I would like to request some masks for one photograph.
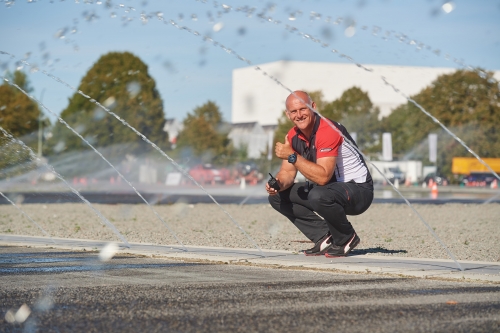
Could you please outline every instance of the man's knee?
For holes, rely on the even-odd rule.
[[[314,208],[314,204],[315,205],[328,200],[328,197],[325,192],[323,187],[321,186],[314,186],[309,192],[309,196],[308,194],[307,199]]]
[[[315,210],[323,204],[327,202],[330,202],[332,199],[326,192],[324,187],[320,186],[316,186],[310,190],[308,196],[308,200],[313,209]]]

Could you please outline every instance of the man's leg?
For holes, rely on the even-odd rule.
[[[315,214],[308,199],[309,192],[304,192],[304,187],[305,183],[296,183],[288,189],[273,196],[269,196],[269,202],[273,208],[285,216],[308,238],[315,243],[317,242],[329,232],[329,228],[325,221]]]
[[[347,183],[338,182],[320,186],[315,186],[310,190],[309,197],[310,204],[313,209],[326,220],[328,226],[333,238],[333,244],[339,246],[344,244],[354,235],[354,230],[346,215],[358,215],[364,212],[370,206],[373,199],[373,191],[367,188],[361,186],[355,183]]]

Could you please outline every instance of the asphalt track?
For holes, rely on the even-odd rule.
[[[500,203],[500,194],[494,191],[484,190],[478,192],[462,193],[455,193],[451,191],[441,193],[437,198],[432,198],[429,192],[418,189],[418,192],[402,191],[406,199],[415,204],[432,204],[436,205],[450,203],[477,204],[488,203]],[[191,188],[180,190],[165,189],[161,191],[154,191],[140,190],[141,194],[149,204],[171,204],[181,201],[188,204],[207,203],[213,203],[212,199],[205,193],[198,189]],[[240,190],[236,188],[208,188],[208,191],[219,204],[257,204],[268,203],[267,195],[261,186],[247,190]],[[3,193],[13,201],[17,202],[21,201],[26,204],[76,203],[80,203],[82,199],[70,192],[7,191]],[[93,191],[83,190],[79,193],[91,203],[104,204],[140,204],[145,203],[137,194],[126,189],[119,191]],[[405,200],[395,192],[388,190],[375,192],[373,203],[387,203],[406,204]],[[0,204],[12,204],[3,197],[0,197]]]
[[[496,332],[500,331],[500,284],[464,281],[449,275],[437,275],[441,279],[411,277],[400,274],[373,274],[377,266],[370,266],[373,271],[354,274],[337,269],[324,269],[319,265],[302,265],[310,259],[328,264],[331,260],[293,255],[288,259],[276,251],[266,253],[266,259],[258,256],[253,251],[209,248],[188,249],[188,253],[170,247],[170,257],[154,258],[154,254],[162,256],[161,247],[132,245],[131,249],[122,249],[108,262],[99,261],[97,249],[103,248],[101,242],[67,240],[57,248],[40,243],[35,239],[24,238],[24,242],[35,246],[0,246],[0,310],[4,318],[0,326],[0,332],[203,332]],[[24,303],[30,308],[30,314],[24,322],[10,322]],[[476,274],[500,273],[499,265],[489,271],[486,265],[463,265],[469,270],[481,270]],[[343,264],[360,267],[360,256],[345,258]],[[1,244],[21,242],[13,236],[10,240],[3,237]],[[201,260],[203,252],[215,260]],[[427,266],[423,271],[431,276],[433,271]],[[447,266],[442,263],[432,262],[430,266]],[[135,246],[136,252],[145,254],[130,254]],[[74,250],[62,249],[72,245]],[[454,270],[448,262],[448,270]]]

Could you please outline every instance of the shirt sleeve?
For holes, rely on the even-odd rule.
[[[316,134],[316,144],[317,158],[328,157],[337,157],[339,149],[343,141],[343,137],[335,130],[326,124],[326,126],[320,127]]]

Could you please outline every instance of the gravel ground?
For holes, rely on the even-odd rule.
[[[361,238],[361,243],[353,253],[424,258],[450,258],[409,206],[398,204],[373,204],[368,211],[359,216],[351,216],[350,220]],[[492,262],[500,261],[499,230],[500,204],[475,205],[467,204],[447,204],[443,205],[415,205],[416,209],[456,257],[461,260],[487,261]],[[254,247],[222,210],[214,204],[202,204],[190,205],[179,203],[172,205],[153,206],[156,212],[185,245],[248,248]],[[298,251],[312,245],[288,220],[275,211],[267,204],[254,205],[226,205],[222,206],[262,249]],[[22,204],[21,208],[53,237],[107,240],[118,240],[109,228],[105,227],[93,211],[84,204]],[[176,244],[175,240],[151,209],[144,205],[99,205],[94,205],[129,241],[159,244]],[[0,233],[8,234],[42,236],[41,231],[13,206],[2,205],[0,211]]]

